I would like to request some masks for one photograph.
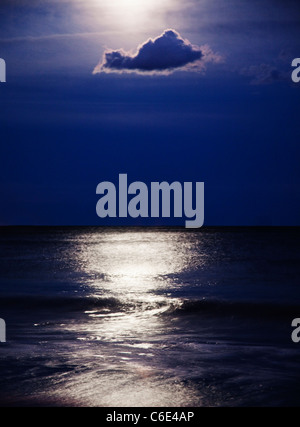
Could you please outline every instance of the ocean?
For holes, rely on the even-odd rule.
[[[292,320],[300,317],[300,228],[203,228],[195,231],[176,228],[27,227],[1,227],[0,232],[0,317],[6,321],[7,343],[0,343],[0,406],[103,406],[116,407],[139,406],[181,407],[224,406],[300,406],[300,344],[292,341]]]

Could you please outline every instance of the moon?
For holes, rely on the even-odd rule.
[[[170,0],[93,0],[94,4],[99,6],[100,10],[108,21],[114,26],[116,25],[124,30],[134,30],[142,28],[149,22],[159,21],[163,12],[164,14],[170,5]]]

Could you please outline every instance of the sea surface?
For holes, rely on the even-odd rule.
[[[0,317],[7,322],[7,343],[0,343],[0,406],[182,406],[300,406],[300,345],[292,342],[292,320],[300,317],[300,228],[203,228],[195,231],[175,228],[18,227],[2,227],[0,231]]]

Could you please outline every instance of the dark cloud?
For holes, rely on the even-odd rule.
[[[106,51],[101,62],[95,67],[94,74],[101,72],[130,72],[132,71],[142,73],[162,73],[167,74],[177,69],[185,69],[192,65],[196,69],[198,65],[203,68],[203,66],[200,62],[204,63],[210,61],[218,62],[221,58],[215,54],[206,46],[202,48],[191,44],[188,40],[184,40],[176,30],[169,29],[164,31],[164,33],[155,39],[150,39],[139,47],[136,54],[132,55],[122,50]]]
[[[247,76],[252,77],[251,84],[258,85],[265,84],[269,84],[277,82],[289,80],[290,75],[286,72],[278,69],[278,67],[267,64],[262,64],[258,65],[254,65],[241,70],[241,74]]]

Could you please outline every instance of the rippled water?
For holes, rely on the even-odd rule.
[[[15,404],[118,406],[191,406],[300,405],[299,346],[291,341],[291,321],[299,316],[300,233],[298,229],[202,229],[195,232],[181,229],[84,228],[27,228],[1,229],[0,236],[1,247],[0,316],[6,320],[8,343],[0,345],[0,369],[1,379],[0,404]]]

